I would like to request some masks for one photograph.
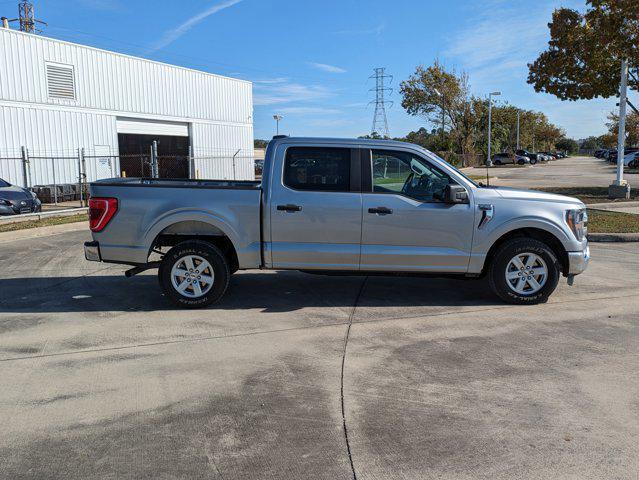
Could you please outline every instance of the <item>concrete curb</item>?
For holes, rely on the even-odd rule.
[[[616,243],[635,242],[639,242],[639,233],[589,233],[588,236],[588,241],[594,243]]]
[[[54,211],[19,215],[3,217],[0,217],[0,225],[18,223],[30,221],[35,221],[47,218],[51,218],[71,216],[88,212],[88,207],[81,207],[83,208],[78,208]]]
[[[609,211],[615,210],[619,210],[629,208],[634,208],[639,207],[639,201],[624,201],[620,202],[613,202],[590,204],[586,205],[589,209]]]

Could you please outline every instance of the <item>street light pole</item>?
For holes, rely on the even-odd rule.
[[[279,122],[284,118],[280,115],[276,115],[278,114],[274,115],[273,116],[273,117],[276,121],[276,135],[279,135]]]
[[[628,61],[624,59],[621,65],[621,77],[619,111],[619,124],[617,154],[617,168],[616,179],[609,188],[609,198],[629,198],[630,190],[626,180],[623,179],[626,133],[627,96],[628,78]]]
[[[488,167],[492,166],[491,151],[491,145],[492,137],[491,133],[492,125],[492,97],[501,95],[501,92],[490,92],[489,95],[489,100],[488,123],[488,157],[486,163]]]
[[[520,112],[518,109],[517,114],[517,131],[516,146],[516,150],[520,150]]]

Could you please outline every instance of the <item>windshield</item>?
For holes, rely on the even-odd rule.
[[[0,188],[5,187],[9,187],[12,185],[10,184],[4,180],[0,178]]]
[[[479,187],[481,186],[466,175],[457,168],[442,158],[432,152],[428,151],[430,150],[423,149],[427,154],[442,162],[446,164],[458,174],[461,176],[475,187]]]

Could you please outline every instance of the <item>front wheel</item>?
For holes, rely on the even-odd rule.
[[[171,301],[182,308],[201,308],[217,302],[224,294],[228,286],[230,274],[229,262],[218,248],[208,243],[200,241],[186,241],[175,246],[165,255],[160,266],[158,274],[160,284],[164,292]]]
[[[561,269],[559,261],[551,248],[543,242],[534,239],[524,238],[515,238],[505,242],[500,248],[489,267],[488,274],[488,280],[492,291],[503,300],[509,303],[523,305],[545,303],[556,288],[559,280]]]
[[[537,160],[535,159],[530,159],[530,164],[533,165],[537,164]]]

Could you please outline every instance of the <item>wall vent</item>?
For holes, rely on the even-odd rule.
[[[46,70],[48,94],[49,98],[72,100],[75,100],[75,89],[74,70],[73,66],[56,64],[46,64]]]

